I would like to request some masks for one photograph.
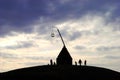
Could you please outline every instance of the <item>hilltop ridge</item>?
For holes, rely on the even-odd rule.
[[[34,80],[32,79],[37,80],[120,80],[120,73],[109,69],[97,67],[91,66],[74,66],[76,65],[69,66],[65,66],[49,65],[46,65],[42,66],[38,66],[26,68],[18,69],[2,73],[1,74],[0,80]]]

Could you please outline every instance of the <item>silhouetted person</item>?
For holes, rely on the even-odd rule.
[[[75,60],[75,65],[77,65],[77,62]]]
[[[56,65],[55,61],[54,64],[55,65]]]
[[[82,62],[81,58],[78,62],[80,65],[81,67]]]
[[[85,59],[84,63],[85,67],[87,65],[87,61]]]
[[[51,58],[50,63],[50,65],[53,65],[53,62]]]

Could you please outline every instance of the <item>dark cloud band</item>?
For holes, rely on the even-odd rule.
[[[44,17],[47,21],[48,17],[50,21],[63,20],[63,21],[68,18],[68,19],[72,18],[76,19],[89,12],[95,13],[98,12],[103,13],[107,11],[106,5],[108,6],[112,6],[116,5],[117,8],[116,9],[114,12],[113,17],[120,16],[116,13],[120,13],[120,9],[119,11],[118,8],[120,5],[120,4],[118,4],[117,0],[112,1],[106,0],[99,0],[101,1],[95,0],[90,1],[86,0],[67,0],[69,1],[64,0],[60,1],[56,0],[38,0],[32,1],[34,0],[0,0],[0,35],[4,35],[10,33],[8,32],[15,31],[30,32],[32,31],[32,27],[31,29],[30,25],[35,23],[36,20],[39,20],[40,17]],[[44,28],[43,26],[42,28]]]

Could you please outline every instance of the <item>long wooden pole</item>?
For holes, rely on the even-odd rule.
[[[57,29],[57,30],[61,39],[64,46],[65,46],[65,44],[61,34],[58,28]]]

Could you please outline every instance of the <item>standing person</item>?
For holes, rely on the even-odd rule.
[[[55,65],[56,65],[55,61],[54,64]]]
[[[50,65],[53,65],[53,62],[51,58],[50,63]]]
[[[85,60],[84,63],[85,67],[87,64],[87,60]]]
[[[82,65],[82,61],[81,58],[78,62],[80,65],[81,66]]]
[[[75,64],[77,67],[77,62],[75,60]]]

